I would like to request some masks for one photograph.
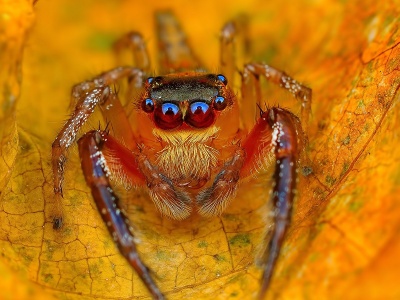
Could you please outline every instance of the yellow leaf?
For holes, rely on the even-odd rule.
[[[249,16],[253,59],[267,62],[286,71],[313,89],[313,110],[309,132],[309,165],[300,172],[299,193],[295,204],[293,221],[267,298],[296,299],[387,299],[400,297],[400,288],[397,283],[400,273],[399,245],[400,219],[399,195],[400,190],[399,135],[400,38],[398,5],[389,1],[377,4],[373,1],[340,2],[327,0],[317,2],[303,1],[282,4],[278,1],[223,1],[200,1],[195,9],[192,2],[176,1],[170,5],[181,21],[194,47],[211,71],[218,70],[218,33],[224,22],[242,14]],[[71,151],[67,166],[63,205],[65,224],[59,232],[52,229],[52,218],[57,208],[54,201],[50,163],[51,143],[68,115],[70,86],[115,66],[109,47],[114,40],[131,29],[142,32],[151,50],[152,57],[156,57],[153,12],[167,5],[129,1],[39,1],[34,8],[36,19],[30,38],[25,40],[34,20],[30,1],[0,1],[0,80],[1,84],[0,147],[0,267],[10,279],[3,282],[0,298],[12,298],[17,281],[22,291],[18,299],[38,297],[43,293],[59,298],[75,299],[148,297],[148,292],[117,250],[100,218],[81,173],[76,149]],[[139,251],[161,289],[169,299],[201,299],[254,299],[259,286],[260,268],[253,263],[263,246],[269,179],[264,176],[243,185],[226,213],[218,218],[204,219],[197,217],[181,222],[162,218],[144,192],[117,190],[140,237]],[[268,86],[265,101],[270,104],[283,103],[297,113],[299,109],[292,99],[274,86]],[[22,87],[20,81],[21,51],[24,44]],[[95,116],[87,128],[97,128],[99,118]]]

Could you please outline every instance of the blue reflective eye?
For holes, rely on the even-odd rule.
[[[225,98],[220,96],[218,96],[217,98],[216,96],[215,102],[216,104],[221,105],[225,102]]]
[[[153,82],[154,78],[155,77],[150,77],[148,78],[147,79],[147,83],[151,84]]]
[[[152,99],[150,98],[146,98],[148,99],[143,100],[142,104],[142,108],[145,112],[149,113],[153,111],[154,109],[154,103]]]
[[[209,105],[203,102],[195,102],[190,105],[190,109],[193,114],[198,113],[206,113],[208,111],[209,107]]]
[[[226,99],[225,98],[221,96],[217,96],[214,101],[214,109],[219,110],[223,110],[227,105]]]
[[[162,113],[165,115],[175,115],[179,112],[179,108],[176,104],[170,103],[163,103],[162,106]]]
[[[219,81],[221,81],[225,86],[227,84],[227,80],[225,76],[221,74],[218,74],[217,77]]]

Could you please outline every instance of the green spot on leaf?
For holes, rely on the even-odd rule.
[[[250,238],[248,234],[240,234],[236,235],[229,240],[229,244],[233,246],[242,247],[244,247],[250,244]]]
[[[204,241],[200,241],[198,244],[199,249],[200,248],[204,248],[208,246],[208,243],[207,242],[203,240]]]
[[[342,142],[343,145],[348,145],[350,142],[350,136],[349,135],[345,137]]]
[[[327,175],[325,179],[325,181],[328,185],[332,186],[336,181],[336,179],[329,175]]]
[[[213,256],[215,260],[219,262],[224,262],[228,260],[222,255],[217,254]]]
[[[170,259],[170,255],[165,251],[161,250],[158,250],[156,254],[157,259],[162,261],[166,261]]]
[[[362,207],[363,206],[363,202],[359,201],[354,201],[349,204],[349,209],[351,212],[355,212],[359,211]]]
[[[51,274],[45,274],[44,279],[44,280],[46,283],[52,280],[53,279],[53,275]]]
[[[343,166],[340,174],[340,178],[342,178],[346,173],[349,170],[350,164],[348,161],[345,161],[343,164]]]
[[[111,34],[112,33],[100,32],[96,32],[89,36],[87,40],[87,45],[89,49],[99,51],[109,51],[112,46],[113,43],[116,39],[115,35]]]
[[[310,262],[314,262],[319,259],[320,255],[319,253],[315,253],[311,254],[309,258]]]
[[[229,295],[232,297],[237,297],[239,295],[238,292],[234,291],[236,292],[233,292]]]
[[[21,134],[19,134],[19,146],[22,153],[26,153],[30,151],[32,149],[31,144],[28,140],[27,142],[25,135]]]

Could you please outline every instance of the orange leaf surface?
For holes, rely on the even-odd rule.
[[[253,60],[266,62],[287,72],[313,89],[313,101],[307,152],[310,161],[300,174],[299,191],[295,204],[293,220],[267,299],[400,299],[400,257],[400,172],[399,135],[400,37],[399,6],[389,1],[377,4],[373,1],[340,2],[327,0],[317,2],[303,1],[282,4],[278,1],[224,1],[202,1],[195,10],[190,2],[176,1],[170,7],[177,14],[193,45],[212,72],[218,69],[218,33],[225,21],[244,15],[250,19],[249,35]],[[151,50],[152,57],[156,56],[153,12],[167,5],[129,1],[39,1],[33,9],[30,1],[0,0],[0,190],[0,271],[5,277],[0,282],[0,299],[60,298],[65,299],[123,299],[148,297],[148,292],[117,250],[100,217],[81,173],[77,151],[73,149],[67,165],[63,206],[65,224],[59,232],[52,229],[52,217],[56,209],[52,187],[52,175],[50,167],[51,144],[69,113],[69,93],[72,85],[113,67],[114,59],[109,49],[112,41],[131,29],[142,32]],[[254,262],[263,246],[267,208],[265,201],[270,183],[269,175],[260,177],[242,185],[236,198],[221,217],[206,219],[196,217],[180,222],[162,218],[143,191],[118,191],[140,238],[139,251],[161,289],[169,299],[253,299],[258,289],[261,270]],[[297,113],[300,109],[293,99],[274,86],[267,86],[264,101],[270,104],[283,103]],[[99,119],[97,114],[85,129],[97,128]]]

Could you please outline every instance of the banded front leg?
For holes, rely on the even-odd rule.
[[[291,221],[293,201],[295,196],[297,177],[298,160],[300,156],[302,141],[304,137],[300,123],[296,116],[285,110],[278,108],[273,108],[261,114],[262,123],[265,121],[272,130],[271,143],[271,151],[275,159],[275,168],[273,178],[272,202],[274,209],[274,223],[271,232],[271,236],[264,257],[266,259],[263,273],[261,281],[261,287],[258,298],[263,299],[270,284],[277,261],[289,226]]]
[[[134,239],[134,235],[128,219],[121,207],[117,196],[111,187],[109,179],[115,171],[116,166],[111,165],[107,162],[108,154],[111,149],[114,153],[113,161],[119,160],[117,167],[123,168],[123,172],[128,173],[130,180],[133,180],[133,184],[143,184],[145,179],[138,168],[135,157],[128,150],[123,147],[118,145],[117,142],[105,133],[100,131],[91,131],[78,140],[78,145],[82,168],[86,182],[91,189],[92,194],[98,210],[111,235],[116,243],[121,253],[137,273],[155,300],[156,299],[164,299],[164,297],[150,275],[150,271],[142,261],[138,255]]]
[[[102,112],[105,119],[113,125],[113,129],[124,141],[126,145],[131,146],[135,145],[133,133],[130,128],[129,123],[122,106],[111,86],[123,78],[130,78],[135,81],[142,77],[142,71],[138,69],[126,67],[120,67],[104,73],[88,81],[75,85],[72,90],[72,103],[74,106],[74,111],[57,136],[52,145],[52,166],[54,181],[54,190],[57,206],[57,212],[53,219],[53,228],[58,229],[62,227],[62,210],[61,199],[63,195],[64,167],[67,160],[67,152],[70,146],[75,142],[78,132],[92,114],[98,105],[102,108]]]
[[[274,107],[266,111],[262,111],[260,116],[252,130],[243,142],[242,146],[236,151],[234,157],[224,166],[215,179],[212,187],[200,193],[197,202],[200,214],[208,216],[220,214],[235,193],[240,180],[255,173],[261,168],[275,160],[275,166],[273,178],[272,202],[274,209],[274,222],[268,246],[264,255],[265,261],[259,297],[263,298],[270,284],[283,242],[291,220],[292,205],[295,194],[298,162],[304,137],[300,122],[296,116],[284,109]]]

